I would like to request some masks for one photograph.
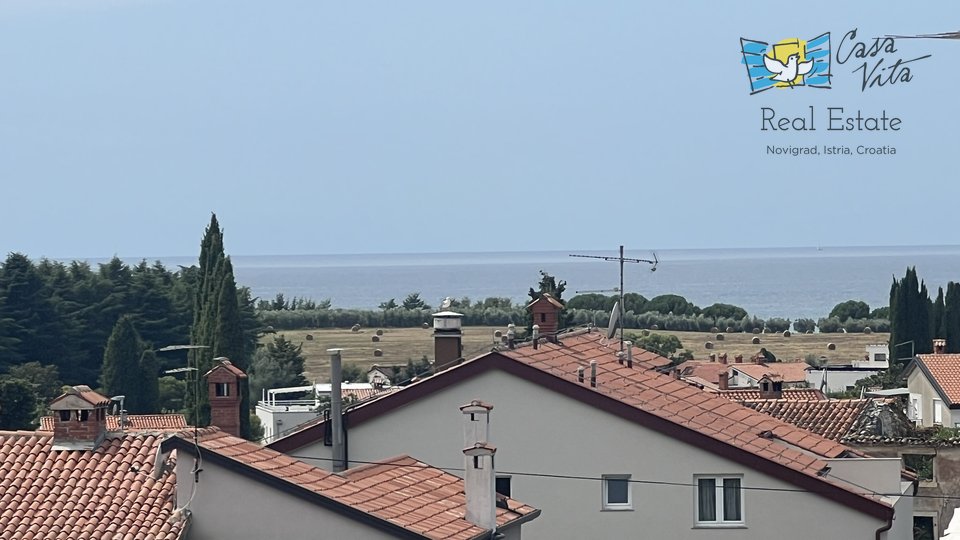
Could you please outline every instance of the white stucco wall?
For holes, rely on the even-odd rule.
[[[921,425],[925,427],[930,427],[934,425],[933,404],[933,399],[940,399],[940,396],[933,386],[927,379],[919,368],[913,370],[907,381],[907,387],[911,393],[920,394],[922,397],[921,402],[922,420]],[[945,404],[941,409],[942,413],[942,425],[949,427],[953,427],[953,422],[950,411]]]
[[[826,392],[842,392],[854,387],[857,381],[878,373],[877,371],[865,370],[828,370],[827,377],[827,385]],[[807,372],[806,379],[807,384],[811,388],[819,389],[822,379],[823,370],[811,370]]]
[[[334,538],[365,540],[380,540],[394,537],[357,521],[241,476],[206,460],[203,464],[197,491],[189,507],[192,512],[192,521],[188,536],[189,540],[254,539],[282,538],[287,539]],[[193,481],[193,457],[180,451],[177,462],[177,502],[181,507],[189,500]]]
[[[815,495],[803,493],[747,490],[744,497],[745,528],[721,529],[694,528],[695,489],[690,486],[696,474],[743,474],[743,486],[797,490],[794,486],[683,443],[502,372],[493,370],[352,428],[349,435],[349,456],[353,465],[405,453],[438,467],[462,468],[463,418],[457,407],[476,398],[495,405],[491,415],[491,443],[497,446],[496,467],[499,473],[512,474],[512,497],[543,510],[541,516],[522,529],[526,539],[567,538],[635,538],[640,530],[644,538],[700,539],[749,539],[870,538],[885,523]],[[633,511],[602,511],[600,481],[521,476],[519,472],[568,475],[597,478],[605,474],[631,474],[633,479],[688,484],[683,487],[632,483]],[[329,448],[320,443],[292,451],[292,455],[330,458]],[[318,466],[329,467],[328,461],[317,461]],[[905,540],[911,536],[887,536]]]

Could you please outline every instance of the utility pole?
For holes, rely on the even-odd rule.
[[[605,261],[614,261],[619,262],[620,283],[619,290],[619,320],[620,330],[619,334],[620,346],[620,351],[623,352],[624,348],[623,328],[624,308],[624,263],[646,263],[651,265],[651,271],[656,271],[658,260],[655,254],[653,260],[634,258],[628,258],[624,257],[624,245],[619,245],[619,257],[572,254],[568,255],[572,257],[598,259]]]

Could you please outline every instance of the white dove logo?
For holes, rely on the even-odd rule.
[[[763,58],[764,65],[768,71],[775,75],[771,78],[774,80],[787,83],[791,86],[795,86],[797,77],[808,74],[813,69],[813,61],[809,60],[804,62],[799,62],[799,54],[789,54],[786,64],[785,64],[774,58],[764,55]]]

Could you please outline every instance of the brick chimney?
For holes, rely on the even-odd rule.
[[[718,389],[723,390],[729,390],[729,374],[726,370],[719,373]]]
[[[106,415],[110,400],[84,385],[68,388],[63,394],[54,399],[49,406],[53,414],[54,423],[53,450],[94,450],[102,441],[106,432]]]
[[[496,504],[494,456],[497,449],[488,442],[489,432],[489,414],[493,406],[476,399],[459,408],[464,416],[464,486],[466,501],[466,520],[486,530],[493,530],[496,526]]]
[[[946,354],[946,339],[933,339],[933,354]]]
[[[210,420],[211,424],[234,436],[240,436],[240,418],[241,410],[240,381],[248,376],[225,357],[214,358],[214,367],[203,376],[207,379],[208,389],[208,397],[210,404]]]
[[[548,293],[543,293],[538,299],[528,304],[527,309],[531,311],[534,325],[539,325],[540,332],[540,336],[550,342],[558,343],[557,334],[559,327],[559,316],[565,305]]]
[[[727,353],[723,353],[718,356],[718,359],[719,363],[726,365],[728,362],[728,357]]]
[[[741,354],[736,354],[735,357],[734,362],[738,364],[741,363],[743,363],[743,355]]]
[[[435,349],[434,354],[434,372],[439,372],[457,364],[462,358],[462,314],[450,311],[442,311],[433,314],[434,340]]]

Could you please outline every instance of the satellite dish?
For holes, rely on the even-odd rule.
[[[607,339],[611,339],[615,336],[617,328],[620,323],[620,306],[618,300],[613,307],[610,317],[609,321],[606,335]]]

